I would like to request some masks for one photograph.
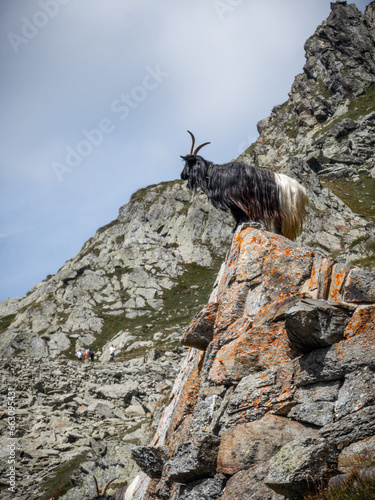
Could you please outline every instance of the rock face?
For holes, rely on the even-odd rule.
[[[128,357],[142,354],[153,346],[161,350],[169,349],[179,336],[179,329],[187,322],[192,308],[204,303],[207,298],[218,268],[232,238],[232,222],[230,217],[215,210],[202,195],[193,196],[180,181],[175,181],[150,187],[135,193],[129,203],[120,209],[118,218],[98,231],[83,247],[81,251],[61,268],[58,273],[33,288],[25,297],[6,301],[0,305],[1,330],[0,347],[3,356],[27,353],[28,358],[40,359],[65,355],[72,359],[79,347],[92,346],[101,360],[108,360],[109,341],[115,345],[118,354]],[[178,301],[182,290],[188,290],[182,302]]]
[[[367,286],[375,281],[375,272],[365,271],[327,259],[282,237],[249,227],[244,227],[235,234],[230,251],[219,275],[209,302],[185,333],[185,342],[192,346],[174,390],[176,396],[166,409],[153,443],[155,451],[163,449],[164,463],[156,478],[139,462],[144,472],[135,497],[139,499],[184,498],[189,490],[192,498],[251,499],[303,498],[316,485],[323,485],[342,468],[342,458],[361,452],[368,446],[374,451],[372,440],[375,433],[374,357],[375,353],[375,292]],[[206,329],[199,325],[212,324],[209,343]],[[205,496],[200,491],[214,489],[215,493]]]
[[[24,298],[7,300],[0,305],[1,390],[6,396],[10,383],[16,392],[18,417],[18,473],[30,479],[18,483],[18,499],[40,498],[70,488],[66,498],[72,500],[96,493],[93,475],[97,477],[100,488],[112,478],[122,478],[111,484],[109,492],[129,482],[139,470],[129,453],[134,445],[148,445],[187,349],[180,345],[181,330],[190,320],[192,312],[207,301],[222,259],[230,244],[233,232],[231,218],[215,210],[202,195],[192,195],[180,181],[174,181],[150,187],[135,193],[129,203],[120,209],[118,219],[98,230],[77,255],[63,266],[58,273],[36,286]],[[8,451],[7,414],[3,409],[0,420],[3,432],[0,441],[0,469],[4,478],[8,468]],[[75,357],[76,350],[93,346],[96,361],[79,364]],[[111,343],[116,347],[115,363],[110,364],[108,348]],[[7,481],[0,485],[5,489]]]
[[[301,495],[307,488],[310,474],[323,483],[336,466],[343,476],[350,473],[355,456],[373,454],[374,418],[373,374],[374,370],[374,275],[365,268],[374,264],[375,114],[375,2],[371,2],[363,15],[352,3],[333,2],[331,14],[305,43],[306,63],[301,74],[295,78],[287,103],[274,107],[270,116],[258,123],[259,138],[238,160],[291,175],[306,186],[311,203],[304,231],[296,243],[250,227],[233,236],[232,218],[214,209],[203,195],[192,195],[179,180],[140,189],[119,211],[118,219],[99,229],[75,257],[20,299],[10,299],[0,304],[1,393],[6,397],[10,382],[18,397],[19,472],[28,478],[17,490],[18,499],[45,498],[68,485],[71,489],[63,498],[71,500],[94,496],[93,474],[102,486],[113,477],[122,478],[111,484],[110,492],[125,485],[142,469],[135,498],[231,500],[235,498],[274,499]],[[2,432],[0,465],[2,474],[7,471],[7,413],[0,414]],[[74,352],[87,346],[95,348],[95,363],[79,365]],[[221,261],[231,250],[207,304]],[[116,347],[115,366],[108,364],[110,343]]]
[[[321,250],[325,254],[341,255],[350,263],[373,262],[374,227],[370,222],[374,215],[375,165],[374,152],[375,90],[375,2],[370,2],[363,15],[355,6],[344,1],[331,3],[332,10],[328,18],[305,43],[306,63],[301,74],[296,77],[286,102],[273,108],[271,115],[258,123],[259,138],[239,158],[245,162],[292,175],[308,186],[312,209],[302,239],[305,244]],[[322,197],[320,183],[329,188],[350,206],[356,215],[348,213],[348,208],[332,198],[332,193],[324,188],[326,198]],[[312,176],[311,172],[318,174],[319,180]],[[367,220],[357,214],[365,215]]]
[[[169,352],[157,359],[150,353],[149,358],[139,357],[124,363],[77,362],[68,360],[55,360],[39,363],[19,357],[2,360],[0,371],[2,395],[6,403],[9,387],[14,391],[16,414],[16,438],[17,496],[10,492],[2,492],[1,498],[15,499],[49,498],[57,492],[63,493],[65,488],[72,487],[65,497],[70,500],[79,500],[95,493],[94,475],[102,488],[110,479],[119,478],[113,486],[121,486],[138,474],[139,470],[131,457],[131,450],[135,444],[148,444],[154,432],[152,422],[159,419],[164,401],[168,398],[181,358],[181,354]],[[9,435],[8,416],[4,405],[0,422],[1,431],[0,446],[0,466],[3,488],[8,471],[9,443],[13,441]]]
[[[108,342],[113,340],[118,349],[128,357],[155,345],[154,335],[161,335],[157,343],[170,346],[170,336],[178,336],[178,326],[185,325],[189,316],[207,298],[199,296],[203,285],[197,281],[197,272],[211,270],[211,280],[230,245],[233,223],[230,216],[214,209],[203,195],[193,196],[179,180],[142,189],[134,194],[128,204],[120,208],[118,218],[98,231],[74,258],[68,261],[57,273],[36,286],[22,299],[10,299],[0,304],[0,350],[6,356],[27,352],[28,357],[45,358],[68,354],[71,358],[78,347],[94,344],[104,360],[108,357]],[[311,205],[304,232],[299,241],[325,255],[339,256],[342,261],[366,265],[373,263],[375,241],[374,216],[375,162],[374,158],[375,106],[375,2],[370,3],[364,15],[352,4],[340,1],[332,4],[332,12],[306,43],[306,62],[303,73],[295,78],[287,103],[274,108],[270,116],[258,124],[260,135],[257,141],[240,156],[240,160],[288,174],[298,179],[307,188]],[[192,286],[189,302],[173,304],[181,289]],[[174,317],[172,326],[167,315]],[[207,273],[201,281],[208,281]],[[196,282],[190,283],[193,275]],[[344,201],[354,209],[355,214]]]

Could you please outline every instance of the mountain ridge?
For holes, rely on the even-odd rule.
[[[66,498],[79,498],[94,491],[90,475],[96,474],[103,484],[109,479],[101,467],[104,462],[108,473],[130,480],[140,471],[129,458],[124,458],[125,467],[116,461],[114,449],[125,445],[129,456],[129,444],[148,445],[188,348],[181,345],[182,332],[187,329],[191,317],[206,304],[222,260],[231,247],[234,224],[230,216],[214,209],[202,194],[193,195],[177,180],[142,188],[120,209],[118,218],[99,229],[59,271],[34,287],[25,297],[0,303],[0,347],[2,351],[2,388],[11,379],[19,391],[21,410],[28,408],[29,416],[24,418],[23,439],[30,442],[26,455],[20,458],[22,472],[40,478],[41,470],[36,462],[42,450],[49,465],[50,475],[61,464],[68,464],[81,456],[71,474],[74,486]],[[288,102],[273,108],[271,116],[258,123],[259,139],[238,158],[242,161],[291,175],[307,187],[311,203],[304,231],[296,244],[328,260],[333,257],[344,266],[352,264],[373,266],[375,249],[373,184],[375,179],[373,86],[375,81],[375,2],[371,2],[363,15],[351,4],[335,2],[329,17],[306,43],[307,59],[303,73],[295,78]],[[78,366],[74,358],[77,348],[93,345],[100,363]],[[125,383],[126,378],[135,378],[143,390],[130,387],[122,400],[118,381]],[[93,440],[87,440],[90,425],[96,422],[96,411],[105,421]],[[108,366],[108,347],[113,341],[117,350],[116,370]],[[362,213],[356,213],[343,201],[348,193],[356,200]],[[100,391],[99,373],[107,384],[114,386],[112,396]],[[48,405],[54,406],[62,430],[56,430],[54,421],[48,414]],[[56,371],[60,363],[64,363],[59,376],[46,383],[51,366]],[[366,49],[359,53],[355,44],[359,34]],[[156,386],[144,375],[147,370],[154,374]],[[349,63],[352,72],[360,77],[355,79],[345,73]],[[17,378],[17,374],[27,362],[25,376]],[[48,436],[37,437],[43,425]],[[112,398],[116,400],[117,409],[109,403]],[[358,203],[359,198],[364,200],[365,210]],[[343,184],[343,192],[336,190]],[[77,394],[81,384],[83,393]]]

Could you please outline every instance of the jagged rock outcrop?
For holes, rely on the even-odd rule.
[[[192,196],[179,181],[156,185],[137,192],[128,204],[120,208],[118,219],[98,230],[73,259],[69,260],[57,273],[34,287],[23,299],[9,299],[0,305],[1,350],[6,356],[25,350],[36,358],[60,355],[65,352],[73,353],[76,347],[97,342],[97,348],[103,348],[103,338],[121,334],[116,345],[126,351],[132,342],[137,327],[143,328],[142,317],[149,316],[149,333],[156,333],[154,316],[169,307],[165,305],[167,293],[176,286],[176,280],[184,276],[192,263],[206,268],[212,266],[225,255],[230,242],[232,222],[230,217],[213,209],[204,196]],[[258,124],[260,137],[239,159],[289,174],[307,187],[311,205],[301,242],[318,250],[324,255],[333,254],[348,262],[363,260],[364,265],[372,262],[375,242],[373,218],[375,178],[374,148],[375,98],[375,2],[371,2],[363,15],[354,5],[341,1],[332,4],[332,12],[305,44],[306,62],[303,73],[296,77],[287,102],[274,108],[271,115]],[[336,190],[346,202],[356,200],[355,213],[326,187]],[[114,327],[115,318],[124,320],[123,328]],[[148,342],[144,337],[137,336],[137,342]]]
[[[19,472],[30,478],[18,485],[19,499],[40,498],[42,489],[58,490],[67,484],[59,475],[70,468],[73,486],[67,495],[70,500],[95,491],[94,474],[103,485],[112,477],[131,479],[135,465],[130,456],[131,444],[148,444],[180,366],[184,348],[180,345],[181,328],[188,323],[192,311],[207,300],[222,259],[232,238],[232,222],[230,217],[215,210],[202,195],[192,195],[179,180],[139,190],[126,206],[121,207],[117,219],[97,232],[74,258],[67,262],[57,273],[36,286],[24,298],[7,300],[0,305],[1,390],[5,395],[11,382],[16,391],[22,437],[19,441]],[[0,467],[2,472],[7,471],[7,412],[3,409],[0,419],[4,432],[0,441]],[[94,363],[78,364],[74,352],[84,347],[93,347],[96,354]],[[108,347],[112,343],[116,348],[116,358],[113,368],[109,363]],[[119,479],[111,487],[127,483]]]
[[[203,303],[209,294],[210,280],[214,281],[220,261],[227,250],[232,234],[232,222],[230,217],[215,210],[202,195],[192,195],[180,181],[151,186],[135,193],[128,204],[120,208],[118,219],[98,230],[95,236],[86,242],[81,251],[54,275],[37,285],[23,299],[10,299],[0,304],[1,330],[0,346],[2,355],[24,354],[37,359],[67,355],[71,358],[79,347],[92,346],[103,360],[108,359],[108,342],[113,342],[119,353],[128,356],[134,353],[140,354],[151,347],[170,349],[173,338],[177,339],[180,326],[185,323],[193,304]],[[190,296],[185,293],[185,303],[178,302],[178,290],[189,288]],[[196,279],[201,270],[203,284]],[[194,275],[195,282],[189,283]]]
[[[138,470],[130,456],[131,443],[142,446],[135,455],[141,468],[153,478],[149,484],[143,479],[138,487],[162,498],[233,500],[235,495],[275,499],[306,490],[307,475],[314,469],[315,456],[325,463],[315,478],[325,481],[332,466],[348,475],[355,453],[367,455],[373,451],[373,395],[368,391],[373,381],[373,274],[348,264],[373,265],[375,244],[373,191],[375,187],[374,138],[375,110],[375,2],[371,2],[363,16],[355,6],[341,1],[332,4],[332,13],[306,43],[306,63],[302,74],[296,77],[287,102],[273,108],[271,116],[258,123],[259,139],[238,159],[288,174],[306,186],[311,203],[304,231],[296,244],[264,232],[252,233],[255,241],[246,241],[245,233],[234,241],[227,269],[222,271],[211,299],[204,308],[222,259],[232,244],[232,218],[214,209],[203,195],[191,195],[179,180],[141,189],[120,209],[118,219],[97,231],[76,256],[23,297],[0,303],[1,392],[6,396],[10,380],[19,396],[20,471],[29,478],[18,492],[20,500],[40,496],[48,476],[57,491],[66,481],[73,487],[65,497],[70,500],[94,494],[93,474],[103,484],[113,477],[121,478],[111,485],[111,491],[131,480]],[[77,348],[93,345],[100,362],[81,366],[73,359]],[[116,369],[107,365],[110,342],[117,347]],[[0,442],[2,471],[6,471],[6,432]],[[165,401],[169,401],[151,447],[150,440]],[[7,413],[1,412],[0,424],[5,430]],[[289,464],[287,475],[280,464]]]
[[[191,498],[203,498],[203,488],[216,490],[205,498],[226,499],[241,498],[264,499],[301,498],[315,487],[326,484],[330,477],[339,474],[343,457],[356,453],[363,456],[375,434],[375,374],[375,272],[366,271],[322,257],[308,249],[282,237],[246,226],[235,234],[231,249],[219,275],[208,305],[193,320],[184,337],[184,343],[192,347],[172,394],[173,398],[163,417],[153,441],[154,450],[163,449],[163,467],[159,466],[158,476],[152,475],[146,462],[134,450],[134,457],[143,471],[135,499],[182,499],[188,490]],[[375,448],[371,448],[369,461],[363,460],[363,467],[373,474],[372,464]],[[206,328],[201,327],[204,318],[211,325],[209,341]]]
[[[306,62],[302,73],[296,77],[286,102],[273,108],[271,115],[258,123],[259,138],[239,157],[243,161],[282,172],[294,176],[310,188],[311,212],[303,237],[305,244],[321,250],[325,255],[332,254],[352,263],[373,263],[375,234],[373,221],[374,217],[375,163],[374,155],[375,93],[375,2],[370,2],[363,15],[355,6],[344,1],[331,3],[331,14],[305,43]],[[321,195],[321,188],[315,177],[310,175],[311,171],[317,173],[324,188],[329,188],[348,204],[355,213],[333,199],[329,190],[324,189],[326,200]]]

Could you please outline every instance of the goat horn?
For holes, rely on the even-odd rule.
[[[96,496],[99,497],[100,495],[98,485],[97,480],[95,476],[93,476],[95,482],[96,490]]]
[[[190,152],[190,155],[193,155],[193,150],[195,143],[195,138],[193,134],[188,130],[187,132],[189,133],[192,138],[192,144]]]
[[[202,144],[196,148],[192,154],[195,156],[198,152],[200,149],[209,144],[210,144],[210,142],[206,142]]]
[[[112,479],[106,483],[106,484],[103,488],[101,494],[103,496],[104,496],[108,487],[111,483],[117,479],[118,478],[114,478]]]

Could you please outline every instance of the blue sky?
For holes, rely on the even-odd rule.
[[[295,76],[302,71],[305,59],[303,45],[330,12],[330,0],[157,0],[2,0],[0,7],[1,120],[0,161],[0,300],[23,295],[49,274],[54,274],[66,261],[74,256],[98,228],[116,218],[120,206],[127,203],[132,193],[140,187],[178,178],[182,167],[180,155],[187,153],[191,144],[186,129],[194,131],[198,142],[212,141],[205,151],[206,158],[218,162],[226,162],[236,157],[257,138],[256,123],[270,114],[272,107],[286,101]],[[363,12],[369,1],[356,0],[355,4]]]

